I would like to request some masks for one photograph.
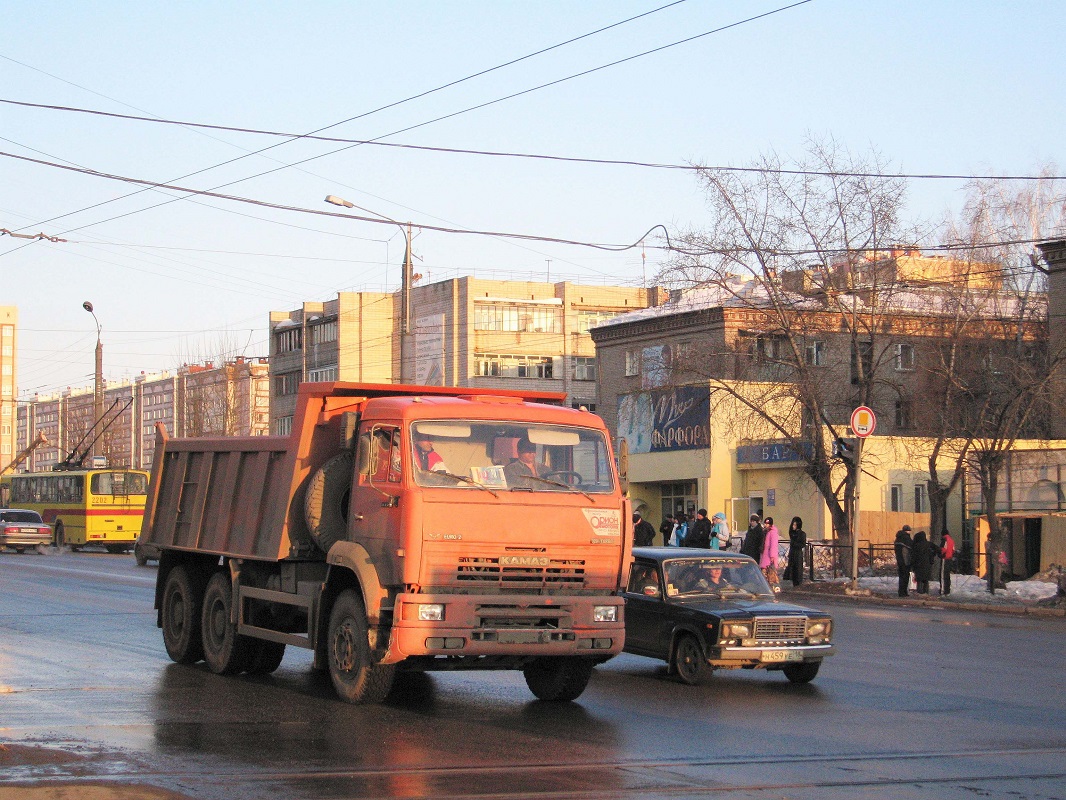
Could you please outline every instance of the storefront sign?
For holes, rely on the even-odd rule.
[[[810,442],[801,442],[798,450],[787,443],[781,442],[771,442],[762,444],[741,446],[737,448],[737,465],[778,464],[802,461],[810,457],[813,451]]]
[[[620,396],[618,409],[619,435],[626,440],[630,454],[706,448],[710,447],[710,427],[709,388],[705,386],[682,386],[673,388]]]

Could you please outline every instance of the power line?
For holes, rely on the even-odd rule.
[[[127,115],[91,109],[26,102],[0,98],[0,103],[35,108],[94,115],[127,120],[259,135],[371,146],[450,154],[551,161],[556,162],[612,166],[622,166],[695,172],[711,171],[829,177],[857,177],[911,179],[960,180],[1064,181],[1066,176],[1054,175],[1010,175],[931,173],[895,173],[828,171],[759,167],[745,167],[713,165],[676,164],[625,159],[604,159],[532,153],[444,147],[380,141],[379,139],[359,139],[300,134],[242,127],[207,124],[153,117]]]
[[[585,76],[684,44],[783,12],[811,2],[814,0],[799,0],[791,4],[756,15],[680,40],[577,73],[479,104],[379,136],[375,140],[393,136],[448,119],[476,110],[484,108],[581,77]],[[212,187],[212,190],[221,188],[268,175],[286,169],[296,167],[314,160],[339,153],[360,145],[354,144],[328,152],[306,158],[296,162]],[[175,179],[180,180],[240,160],[251,155],[255,155],[306,136],[302,136],[272,145],[212,167],[206,168]],[[90,224],[96,225],[122,218],[183,199],[175,198],[165,202],[112,217]],[[314,134],[367,115],[365,114],[309,132]],[[65,232],[82,229],[90,225],[85,225]],[[105,204],[100,203],[82,210]],[[207,190],[199,194],[210,194]],[[61,218],[55,217],[45,222]],[[159,187],[164,184],[154,184]],[[422,228],[430,229],[428,225]],[[382,108],[392,107],[393,104]]]

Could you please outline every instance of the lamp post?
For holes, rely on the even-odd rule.
[[[324,199],[327,203],[347,208],[354,208],[382,219],[399,227],[405,239],[405,253],[401,278],[401,321],[400,344],[400,383],[405,383],[405,371],[409,349],[408,342],[411,324],[410,299],[412,276],[411,232],[411,223],[403,224],[382,214],[360,207],[338,196],[329,195]]]
[[[95,352],[94,395],[94,414],[93,425],[97,424],[102,416],[103,410],[103,379],[102,375],[103,355],[103,350],[101,338],[101,326],[94,312],[93,304],[89,301],[84,301],[82,307],[92,315],[97,327],[97,338]],[[97,445],[94,441],[91,454],[94,458],[97,454]]]

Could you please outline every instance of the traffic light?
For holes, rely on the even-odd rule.
[[[837,437],[833,443],[833,456],[839,458],[846,463],[853,464],[857,463],[858,449],[858,444],[856,439],[852,438],[845,438]]]

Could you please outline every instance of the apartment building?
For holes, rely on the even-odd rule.
[[[298,310],[271,313],[271,431],[281,435],[291,430],[297,387],[303,381],[339,380],[344,381],[525,389],[567,393],[569,403],[595,410],[597,365],[590,329],[616,315],[666,301],[669,293],[659,289],[538,282],[487,280],[465,277],[412,287],[407,331],[403,331],[400,294],[340,293],[336,299],[322,303],[306,303]]]
[[[15,306],[0,306],[0,470],[10,463],[19,449],[17,445],[17,423],[16,406],[17,384],[17,334],[18,312]]]
[[[17,414],[17,447],[26,447],[41,431],[48,443],[35,449],[21,466],[19,471],[48,471],[62,461],[89,448],[94,437],[99,436],[96,449],[111,466],[150,467],[154,455],[156,422],[161,422],[172,436],[265,435],[269,429],[269,379],[267,365],[260,360],[239,359],[218,366],[211,364],[182,366],[176,373],[145,374],[104,388],[103,424],[94,427],[94,394],[92,388],[68,390],[19,403]]]

